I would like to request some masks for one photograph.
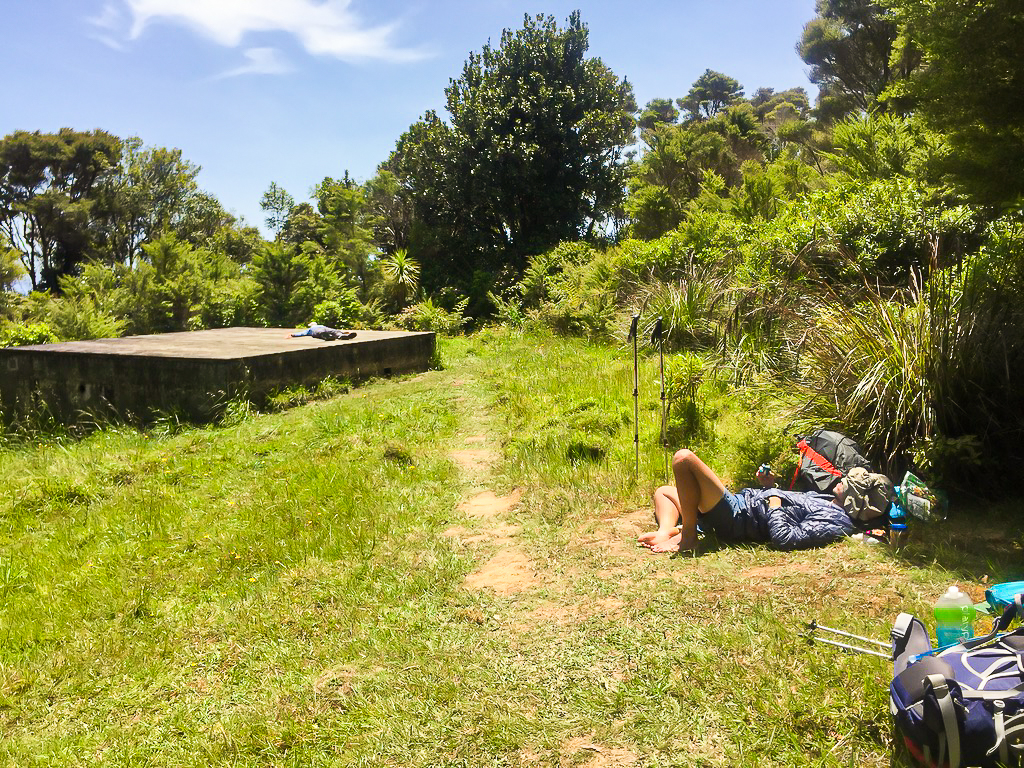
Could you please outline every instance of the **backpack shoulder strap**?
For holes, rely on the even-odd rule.
[[[953,702],[948,683],[945,677],[940,674],[932,674],[927,676],[925,684],[934,696],[939,709],[943,725],[943,736],[944,742],[948,749],[949,768],[959,768],[961,755],[959,727]],[[942,763],[941,749],[938,763]]]

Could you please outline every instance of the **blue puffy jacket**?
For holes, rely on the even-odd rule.
[[[853,533],[854,527],[845,510],[833,502],[834,496],[815,492],[796,492],[777,489],[747,488],[736,493],[741,510],[734,517],[735,540],[758,541],[769,541],[779,549],[790,550],[822,546]],[[769,508],[769,498],[774,496],[781,499],[781,507]]]

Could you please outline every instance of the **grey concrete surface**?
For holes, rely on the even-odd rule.
[[[360,330],[354,339],[328,342],[306,337],[291,337],[292,328],[231,328],[26,346],[0,350],[0,412],[7,423],[46,412],[64,424],[96,416],[143,421],[171,411],[196,421],[213,419],[225,402],[243,396],[260,405],[273,392],[292,387],[315,385],[327,377],[355,379],[426,370],[435,354],[435,334]]]

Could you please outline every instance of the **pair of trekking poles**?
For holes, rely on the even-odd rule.
[[[657,344],[659,351],[660,368],[661,442],[664,452],[666,478],[669,471],[669,449],[667,437],[667,405],[665,375],[663,319],[659,316],[651,328],[651,345]],[[631,340],[633,344],[634,384],[633,392],[634,406],[634,445],[635,449],[634,482],[638,481],[639,467],[639,378],[638,365],[639,313],[633,313],[627,342]]]

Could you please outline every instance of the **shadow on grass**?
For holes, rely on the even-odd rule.
[[[954,503],[947,521],[935,523],[924,523],[912,520],[909,529],[909,542],[901,557],[910,564],[922,566],[937,565],[967,581],[994,583],[1024,579],[1024,497],[991,503],[978,501]]]

